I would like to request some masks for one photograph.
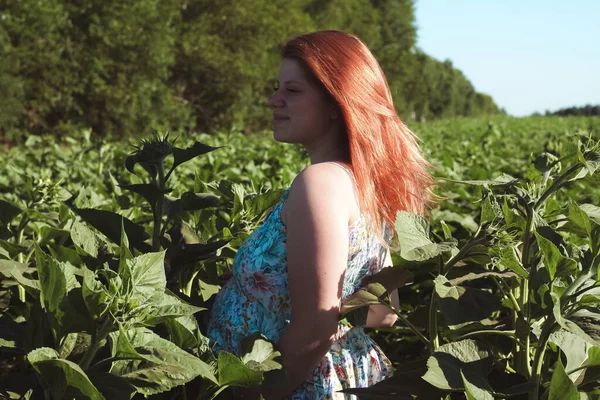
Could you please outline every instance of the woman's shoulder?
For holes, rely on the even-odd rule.
[[[292,183],[291,188],[291,192],[298,192],[310,190],[316,190],[321,196],[348,197],[353,197],[354,183],[351,173],[344,167],[340,164],[331,162],[324,162],[322,163],[312,164],[301,171]]]
[[[290,207],[295,208],[300,205],[318,209],[323,212],[335,211],[337,215],[340,211],[344,211],[349,221],[357,218],[360,213],[357,200],[354,193],[354,183],[350,174],[339,166],[333,163],[318,163],[309,166],[300,172],[292,183],[285,207]]]

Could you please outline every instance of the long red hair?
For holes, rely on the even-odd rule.
[[[429,165],[423,157],[416,137],[400,119],[395,109],[388,83],[379,64],[366,45],[355,36],[341,31],[327,30],[298,36],[287,42],[282,51],[282,57],[298,60],[319,81],[338,106],[345,123],[349,144],[351,168],[355,176],[359,192],[361,208],[378,232],[383,232],[384,223],[393,228],[397,212],[401,210],[424,215],[431,204],[431,189],[434,181],[428,171]]]

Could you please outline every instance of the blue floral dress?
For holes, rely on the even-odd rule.
[[[280,217],[280,211],[289,193],[289,187],[259,229],[252,234],[240,247],[234,260],[233,275],[218,294],[212,310],[208,331],[215,353],[223,350],[236,354],[242,339],[259,331],[273,342],[277,342],[289,323],[292,316],[288,283],[286,249],[286,228]],[[392,375],[392,364],[361,327],[353,328],[340,324],[333,344],[312,374],[289,398],[294,400],[307,399],[355,399],[357,397],[336,392],[343,389],[370,386]],[[349,228],[349,255],[343,283],[342,300],[356,291],[364,278],[377,272],[382,268],[386,252],[374,234],[370,233],[365,219],[362,215]]]

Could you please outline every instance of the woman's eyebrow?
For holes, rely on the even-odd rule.
[[[292,80],[288,80],[283,83],[285,84],[300,84],[304,83],[302,81]]]

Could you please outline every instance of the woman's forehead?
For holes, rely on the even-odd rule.
[[[281,62],[279,77],[280,83],[294,82],[297,83],[309,83],[310,79],[309,75],[306,70],[304,66],[298,61],[293,59],[283,58]]]

